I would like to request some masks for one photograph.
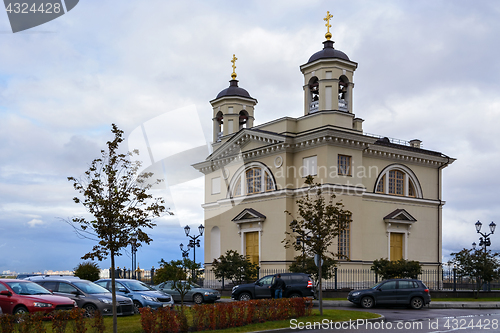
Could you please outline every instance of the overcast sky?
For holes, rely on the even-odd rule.
[[[363,125],[366,132],[407,140],[417,138],[423,141],[424,148],[439,151],[458,160],[444,170],[443,251],[445,255],[479,241],[473,225],[479,219],[485,226],[493,221],[500,225],[499,192],[500,140],[495,139],[500,118],[500,2],[479,0],[322,1],[172,1],[168,0],[130,1],[82,0],[73,10],[52,22],[13,35],[6,12],[0,14],[0,270],[30,271],[73,269],[93,246],[93,241],[78,238],[64,220],[85,212],[71,200],[75,193],[67,176],[80,177],[112,136],[110,131],[112,122],[124,130],[129,143],[141,145],[141,129],[147,132],[150,145],[165,148],[153,153],[155,162],[180,150],[203,146],[211,137],[211,100],[229,84],[231,70],[231,56],[236,53],[239,84],[259,101],[255,112],[257,125],[284,116],[298,117],[303,115],[303,77],[299,69],[313,53],[322,49],[325,31],[324,18],[328,9],[334,16],[331,22],[334,46],[359,64],[354,77],[354,113],[365,120]],[[153,244],[139,249],[137,260],[142,268],[157,267],[160,259],[180,259],[179,243],[188,243],[182,228],[188,222],[194,230],[204,219],[198,198],[203,191],[198,178],[182,184],[171,179],[165,189],[155,192],[165,196],[176,217],[160,219],[152,232]],[[116,265],[130,267],[130,254],[127,249]],[[187,126],[178,126],[179,109],[185,110]],[[500,239],[496,233],[492,238],[493,248],[500,248]],[[188,134],[194,139],[187,144],[182,139]],[[196,253],[197,260],[201,259],[203,250],[199,248]],[[110,267],[107,260],[99,264],[102,268]],[[190,200],[183,200],[191,190]]]

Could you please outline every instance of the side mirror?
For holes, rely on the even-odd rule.
[[[119,288],[118,291],[121,292],[126,293],[129,291],[127,289],[123,288]]]
[[[0,290],[0,295],[9,296],[9,297],[13,295],[12,294],[10,291],[6,290],[2,290],[1,292]]]

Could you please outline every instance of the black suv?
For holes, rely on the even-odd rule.
[[[273,283],[276,275],[268,275],[251,284],[244,284],[233,287],[231,298],[242,301],[247,300],[261,298],[271,298],[271,291],[270,287]],[[281,273],[281,277],[284,281],[286,285],[286,289],[283,293],[283,297],[314,297],[314,285],[310,275],[303,273]]]
[[[414,279],[391,279],[382,282],[369,289],[355,291],[351,291],[348,295],[347,299],[351,302],[365,308],[370,308],[376,305],[407,305],[414,309],[420,309],[425,305],[429,304],[431,300],[429,290],[422,281]]]

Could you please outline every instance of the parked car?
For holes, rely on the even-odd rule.
[[[149,307],[155,309],[162,307],[172,307],[174,303],[172,296],[166,293],[156,290],[153,288],[140,281],[131,279],[115,279],[115,284],[116,294],[132,299],[136,312],[142,307]],[[95,282],[97,284],[105,288],[110,291],[112,290],[111,279],[102,279]]]
[[[95,311],[99,311],[103,315],[113,315],[112,302],[112,294],[106,289],[90,281],[70,276],[35,276],[24,279],[29,280],[34,282],[53,292],[54,294],[71,298],[77,303],[78,307],[85,310],[85,317],[92,317]],[[118,295],[116,297],[118,315],[133,315],[135,312],[133,301],[129,298]]]
[[[314,297],[314,285],[310,275],[303,273],[281,273],[281,277],[284,281],[286,285],[286,289],[283,293],[283,297],[287,297],[291,298],[296,297]],[[274,281],[275,275],[268,275],[251,284],[244,284],[233,287],[231,298],[238,300],[247,300],[261,298],[271,298],[271,292],[270,287]]]
[[[71,298],[55,295],[54,295],[49,291],[36,283],[24,280],[10,279],[0,279],[0,306],[5,314],[15,314],[39,312],[49,313],[55,310],[71,310],[77,306],[75,302]]]
[[[370,308],[377,305],[404,305],[409,306],[414,309],[420,309],[431,302],[431,297],[428,289],[422,281],[415,279],[391,279],[382,282],[369,289],[355,291],[351,291],[348,295],[347,299],[351,302],[365,308]]]
[[[197,304],[212,302],[214,302],[219,299],[220,299],[221,295],[218,291],[213,289],[203,288],[198,285],[194,283],[189,283],[190,288],[184,297],[184,301],[192,301]],[[153,287],[158,290],[169,294],[173,297],[174,301],[181,301],[181,296],[179,292],[173,288],[173,281],[166,281]],[[189,282],[183,280],[181,283],[185,284]]]

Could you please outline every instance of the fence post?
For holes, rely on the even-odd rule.
[[[335,267],[334,270],[334,289],[336,290],[338,289],[337,285],[338,287],[338,280],[337,275],[338,267]]]
[[[152,266],[150,276],[150,284],[153,285],[154,285],[154,278],[155,270],[154,266]]]
[[[224,286],[224,275],[222,275],[222,289],[223,291],[225,287]]]
[[[376,272],[375,277],[375,284],[378,284],[378,275]]]
[[[453,291],[456,292],[456,268],[453,268]]]

